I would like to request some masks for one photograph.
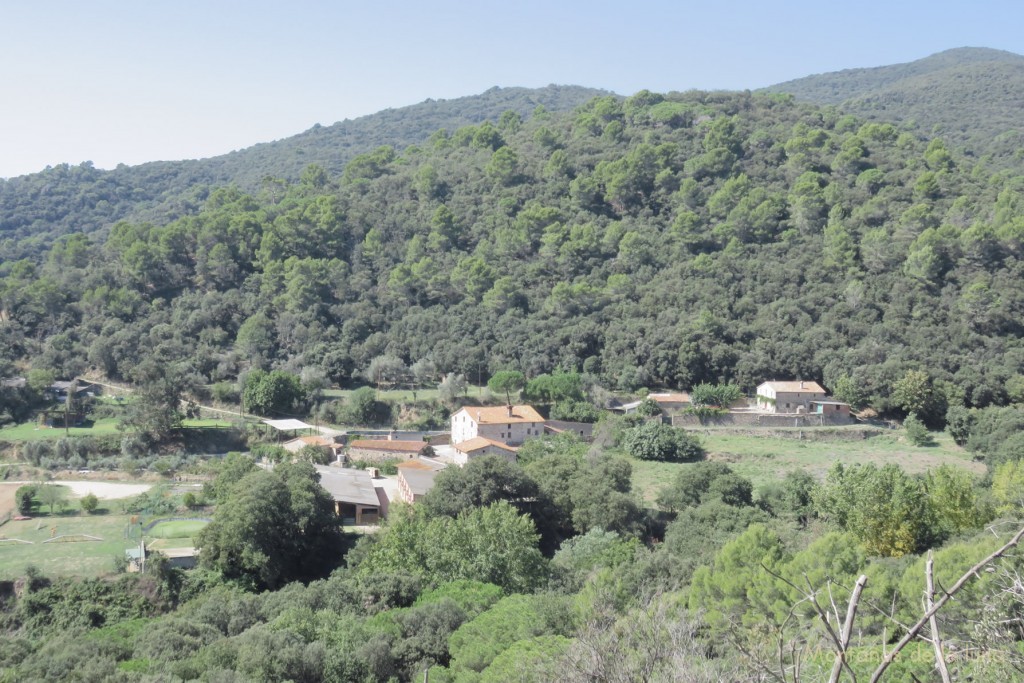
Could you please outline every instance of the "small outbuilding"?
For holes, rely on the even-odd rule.
[[[317,470],[320,475],[320,484],[330,494],[334,501],[336,514],[341,517],[343,525],[356,526],[376,524],[380,522],[382,505],[379,495],[385,495],[382,490],[375,487],[371,475],[366,470],[349,469],[337,467],[317,466]]]
[[[462,467],[470,460],[486,455],[495,455],[512,462],[516,462],[516,454],[518,449],[498,441],[482,437],[475,437],[453,445],[455,453],[454,462]]]
[[[419,501],[433,488],[436,476],[447,466],[443,463],[423,458],[418,458],[398,465],[398,476],[399,496],[405,502],[411,504]]]

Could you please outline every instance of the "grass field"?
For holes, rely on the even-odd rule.
[[[94,576],[112,572],[114,568],[114,558],[122,556],[127,548],[138,547],[138,527],[130,538],[126,538],[125,532],[131,520],[131,515],[100,515],[84,516],[76,514],[63,516],[42,516],[26,521],[10,521],[0,527],[0,539],[18,539],[32,543],[0,542],[0,579],[8,579],[23,575],[25,567],[30,564],[35,565],[47,576]],[[208,522],[184,520],[163,522],[156,525],[145,536],[146,546],[152,550],[194,547],[194,537]],[[42,542],[52,537],[83,534],[100,537],[102,541]]]
[[[65,430],[61,428],[40,427],[36,421],[19,425],[7,427],[0,429],[0,441],[34,441],[65,438]],[[92,436],[117,433],[117,418],[104,418],[95,421],[93,427],[71,427],[67,433],[71,436]]]
[[[173,521],[161,522],[148,531],[147,535],[155,539],[190,539],[197,535],[209,522],[194,520],[179,520]]]
[[[740,436],[712,433],[700,436],[710,459],[727,463],[734,471],[752,480],[756,487],[783,478],[790,470],[801,469],[821,480],[834,462],[880,464],[895,463],[914,474],[946,464],[962,467],[978,475],[984,472],[984,464],[974,461],[969,453],[954,444],[951,438],[942,432],[934,434],[937,444],[933,447],[916,447],[902,440],[899,432],[886,433],[863,440],[835,441],[812,441],[772,437]],[[653,501],[659,490],[671,481],[677,471],[687,464],[648,462],[633,459],[633,489],[640,491],[646,501]]]
[[[26,521],[10,521],[0,527],[0,536],[10,539],[21,539],[32,544],[0,544],[0,579],[8,579],[23,575],[25,567],[30,564],[35,565],[47,576],[93,576],[113,571],[115,557],[123,556],[126,548],[137,545],[138,541],[125,539],[125,529],[131,517],[120,515],[101,515],[87,516],[76,515],[72,516],[41,517]],[[100,537],[103,541],[61,542],[42,543],[53,535],[57,536],[83,534]]]
[[[0,441],[15,442],[35,441],[65,438],[65,430],[61,428],[40,427],[36,421],[0,429]],[[118,424],[118,418],[103,418],[98,420],[90,427],[70,427],[66,435],[73,437],[80,436],[94,436],[119,433]],[[188,419],[183,421],[183,428],[228,428],[234,426],[231,422],[221,419]]]

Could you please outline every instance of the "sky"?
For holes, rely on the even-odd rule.
[[[988,47],[1024,54],[1024,1],[866,0],[856,3],[801,0],[780,1],[506,0],[407,2],[175,0],[123,1],[0,0],[0,179],[38,171],[49,165],[90,161],[99,169],[149,161],[203,158],[294,135],[309,128],[424,101],[479,94],[491,87],[539,87],[554,83],[603,88],[626,96],[640,90],[753,89],[817,73],[906,62],[955,47]]]

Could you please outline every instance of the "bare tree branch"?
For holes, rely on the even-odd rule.
[[[843,666],[847,669],[852,679],[856,683],[856,675],[852,668],[846,660],[846,650],[852,630],[852,618],[848,625],[836,624],[842,627],[846,637],[845,643],[842,636],[835,631],[831,624],[827,613],[821,606],[816,597],[817,590],[811,584],[809,579],[805,574],[804,579],[807,584],[807,591],[805,591],[784,577],[772,571],[763,564],[761,566],[767,573],[783,582],[799,593],[813,606],[836,650],[836,663],[829,683],[836,683]],[[860,592],[867,580],[866,576],[862,575],[858,580],[851,598],[852,603],[848,608],[848,615],[855,615],[856,609],[855,600],[859,600]]]
[[[926,585],[925,598],[926,611],[933,612],[929,622],[933,647],[935,651],[936,665],[943,683],[951,683],[949,672],[947,668],[940,635],[935,614],[932,610],[934,602],[933,555],[929,549],[925,566]]]
[[[849,601],[845,620],[842,625],[842,630],[840,637],[841,649],[837,652],[830,678],[830,683],[837,683],[842,670],[843,666],[850,667],[846,661],[846,654],[852,634],[852,630],[861,594],[869,578],[865,575],[861,575],[856,582]],[[851,675],[856,683],[856,677],[850,669]]]
[[[971,578],[975,577],[982,568],[1014,547],[1024,538],[1024,528],[1021,528],[1008,542],[965,572],[949,590],[941,597],[933,605],[908,631],[892,650],[889,654],[885,656],[872,675],[869,683],[877,683],[896,657],[909,642],[915,638],[924,626]]]

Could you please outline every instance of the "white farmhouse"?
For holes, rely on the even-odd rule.
[[[513,446],[520,445],[528,439],[544,434],[544,418],[530,405],[507,405],[486,407],[464,407],[451,416],[451,443],[457,447],[461,442],[480,437]]]
[[[767,412],[788,414],[812,412],[810,403],[824,401],[827,397],[826,391],[818,383],[811,381],[767,381],[758,386],[756,391],[758,409]]]

